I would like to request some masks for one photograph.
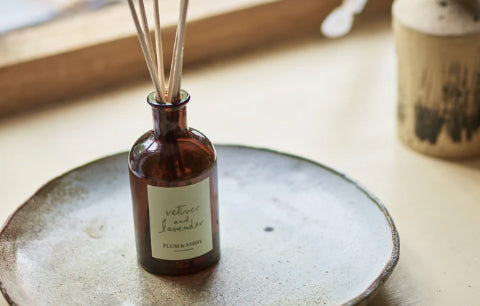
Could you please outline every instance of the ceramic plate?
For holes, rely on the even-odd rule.
[[[155,276],[146,272],[136,263],[136,258],[126,153],[104,158],[76,169],[48,183],[14,213],[3,227],[0,236],[0,281],[3,295],[11,304],[26,305],[175,305],[187,304],[204,305],[355,304],[366,301],[389,276],[397,263],[399,254],[399,238],[391,218],[378,200],[352,180],[327,167],[304,159],[267,150],[233,146],[217,146],[219,169],[221,240],[222,258],[217,265],[194,275],[178,277]]]

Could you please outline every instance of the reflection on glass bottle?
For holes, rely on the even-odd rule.
[[[187,127],[186,114],[186,105],[190,99],[189,94],[182,90],[179,103],[160,103],[155,100],[154,92],[146,98],[152,108],[154,125],[154,129],[141,136],[134,144],[129,155],[129,171],[133,208],[138,261],[146,270],[153,273],[175,275],[194,273],[217,262],[220,256],[219,245],[218,198],[216,152],[208,138],[198,131]]]

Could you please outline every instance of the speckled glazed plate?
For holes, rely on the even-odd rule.
[[[14,213],[2,229],[0,239],[1,292],[11,304],[26,305],[293,305],[319,304],[328,305],[364,303],[391,274],[399,258],[399,238],[391,218],[386,210],[370,193],[348,178],[324,166],[296,157],[265,150],[233,146],[217,146],[219,169],[221,238],[222,258],[217,265],[194,275],[178,277],[155,276],[146,272],[137,264],[133,231],[133,222],[127,171],[127,155],[123,153],[96,161],[74,170],[48,183]]]

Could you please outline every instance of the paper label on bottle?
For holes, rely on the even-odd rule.
[[[167,187],[147,186],[150,226],[152,257],[167,260],[181,260],[194,258],[202,255],[213,249],[212,236],[211,214],[210,199],[210,186],[209,177],[204,180],[191,185],[180,187]]]

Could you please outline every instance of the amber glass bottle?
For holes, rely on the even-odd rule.
[[[141,136],[134,144],[129,154],[129,171],[132,200],[138,262],[149,272],[160,274],[176,275],[194,273],[217,262],[220,256],[219,245],[218,200],[216,152],[208,138],[198,131],[187,126],[186,105],[190,99],[189,94],[182,89],[179,102],[175,103],[158,103],[153,93],[146,98],[152,108],[154,125],[154,129]]]

